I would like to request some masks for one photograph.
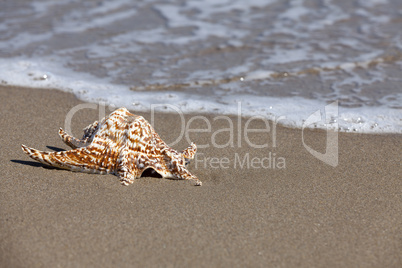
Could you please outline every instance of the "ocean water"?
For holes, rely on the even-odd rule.
[[[160,112],[176,112],[172,107],[188,113],[238,114],[268,118],[293,127],[305,127],[307,122],[314,122],[307,127],[327,128],[334,127],[346,132],[381,133],[402,133],[402,0],[256,0],[144,1],[118,0],[111,1],[91,0],[27,1],[1,0],[0,5],[0,83],[42,88],[54,88],[75,93],[82,100],[93,102],[101,101],[117,107],[122,106],[141,111],[149,111],[154,104],[160,104]],[[338,105],[337,114],[325,118],[325,107],[330,104]],[[317,110],[322,112],[322,120],[310,120]]]

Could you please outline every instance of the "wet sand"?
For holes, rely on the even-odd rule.
[[[204,115],[211,124],[211,132],[191,133],[190,139],[200,145],[210,145],[199,149],[197,160],[190,164],[189,170],[202,180],[203,187],[195,187],[192,182],[143,177],[130,186],[121,186],[116,176],[78,173],[46,167],[28,158],[21,149],[22,144],[41,150],[67,149],[58,136],[58,127],[64,127],[67,114],[80,103],[85,108],[76,113],[72,119],[72,135],[82,136],[82,128],[98,119],[99,111],[76,99],[73,95],[53,90],[28,89],[12,87],[0,87],[1,120],[0,239],[0,267],[131,267],[135,266],[202,267],[401,267],[402,237],[401,171],[402,135],[385,135],[339,134],[339,165],[335,167],[325,164],[309,153],[303,145],[301,131],[277,126],[274,136],[272,122],[269,132],[248,132],[248,140],[244,138],[244,130],[248,120],[231,117],[232,127],[226,119],[219,119],[212,115]],[[171,142],[180,137],[181,117],[171,114],[156,114],[154,128],[166,142]],[[321,153],[325,150],[326,135],[324,131],[304,130],[304,140],[307,145]],[[184,121],[192,128],[206,128],[206,120],[186,115]],[[266,127],[261,120],[253,120],[247,128],[262,129]],[[173,148],[181,150],[188,146],[184,135]],[[233,129],[233,140],[228,139],[229,130],[214,134],[224,128]],[[249,143],[263,145],[267,148],[254,148]],[[138,113],[150,120],[150,113]],[[213,142],[224,147],[217,149]]]

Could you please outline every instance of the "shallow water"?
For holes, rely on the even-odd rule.
[[[318,128],[335,127],[342,131],[402,133],[402,6],[400,0],[320,1],[292,1],[270,0],[234,1],[222,0],[186,1],[131,1],[127,0],[107,1],[1,1],[0,6],[0,80],[4,84],[63,89],[72,92],[85,101],[100,101],[137,110],[150,110],[152,104],[166,104],[162,111],[173,112],[171,104],[184,112],[227,114],[241,114],[247,116],[262,116],[295,127],[304,127],[316,110],[324,112],[325,106],[336,101],[339,106],[337,114],[309,125]]]

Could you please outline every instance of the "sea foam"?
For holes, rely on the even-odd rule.
[[[186,113],[238,114],[241,106],[241,116],[261,116],[292,127],[307,127],[326,128],[336,126],[340,131],[372,133],[402,133],[402,94],[401,87],[402,47],[400,26],[398,22],[400,5],[399,1],[383,0],[358,1],[351,7],[349,1],[336,1],[326,0],[319,4],[303,1],[256,0],[250,1],[167,1],[163,3],[154,0],[134,1],[125,0],[84,2],[64,0],[56,2],[38,1],[20,1],[18,5],[3,5],[0,12],[3,21],[0,25],[0,79],[3,84],[43,88],[54,88],[74,93],[82,100],[120,106],[148,112],[153,104],[166,105],[162,112],[175,112],[170,106]],[[336,119],[325,118],[325,107],[332,103],[338,103],[338,115]],[[307,126],[306,121],[320,110],[323,119]]]

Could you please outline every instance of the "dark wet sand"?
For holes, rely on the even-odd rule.
[[[300,130],[289,129],[278,126],[276,132],[276,147],[273,147],[272,133],[249,133],[250,142],[269,144],[268,148],[253,150],[242,137],[240,147],[236,134],[233,141],[234,147],[218,148],[211,146],[211,133],[192,133],[189,138],[198,144],[210,144],[209,148],[198,149],[199,161],[188,168],[203,181],[203,187],[195,187],[192,182],[145,177],[126,187],[119,184],[118,177],[111,175],[95,175],[48,168],[28,158],[20,148],[22,143],[41,150],[67,149],[57,135],[58,127],[64,127],[67,113],[80,102],[73,95],[57,91],[0,87],[1,118],[0,241],[0,267],[136,267],[140,266],[191,267],[402,267],[402,238],[401,169],[402,135],[364,135],[339,133],[339,165],[334,168],[316,159],[303,147]],[[179,136],[181,122],[176,115],[157,114],[154,126],[164,141],[172,142]],[[88,108],[80,111],[73,117],[72,133],[80,137],[82,128],[98,119],[99,111]],[[305,131],[305,143],[323,153],[326,136],[323,131]],[[263,168],[257,161],[269,156],[279,161],[285,159],[285,168]],[[212,131],[230,127],[225,120],[213,120],[214,116],[207,116],[212,124]],[[250,161],[255,157],[254,168],[240,167],[238,160],[243,160],[248,153]],[[227,143],[228,131],[213,136],[220,145]],[[204,128],[203,121],[194,119],[191,128]],[[200,161],[207,157],[214,157],[224,162],[220,169],[214,160]],[[184,137],[174,148],[182,150],[188,145]],[[235,134],[238,130],[237,119],[233,117]],[[263,127],[262,122],[254,121],[256,129]],[[150,114],[140,113],[150,121]],[[244,128],[246,118],[240,124]]]

